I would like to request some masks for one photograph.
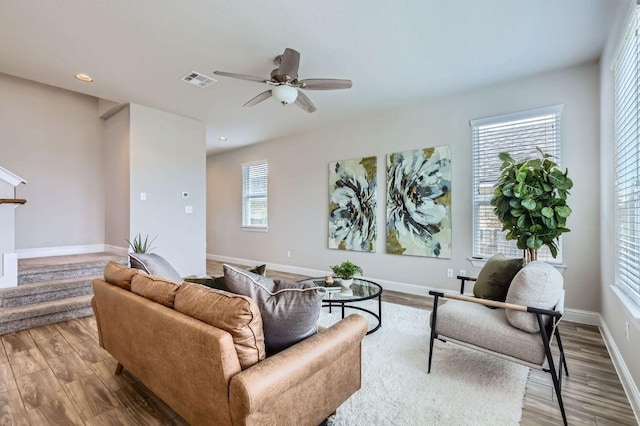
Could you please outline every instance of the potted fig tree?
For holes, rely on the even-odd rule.
[[[540,157],[521,161],[515,161],[507,151],[498,155],[502,161],[500,178],[496,184],[491,204],[506,233],[506,240],[515,240],[519,249],[523,250],[525,264],[537,259],[537,251],[544,245],[548,247],[554,259],[557,255],[559,238],[563,233],[571,231],[566,227],[566,220],[572,211],[566,201],[574,182],[568,177],[568,169],[562,172],[553,160],[553,156],[544,153],[537,147]]]

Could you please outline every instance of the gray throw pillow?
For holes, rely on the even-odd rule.
[[[501,254],[497,254],[490,258],[481,270],[473,289],[474,297],[504,302],[511,282],[517,273],[522,269],[523,263],[523,258],[507,258]]]
[[[237,268],[224,264],[224,273],[226,285],[231,292],[247,296],[254,300],[259,307],[262,318],[267,354],[272,355],[288,347],[317,333],[317,323],[320,314],[322,299],[326,293],[326,288],[316,286],[312,283],[290,283],[271,279]]]
[[[563,289],[563,277],[557,269],[547,263],[540,261],[535,261],[528,264],[517,273],[511,284],[506,299],[506,303],[551,310],[555,307],[562,295]],[[506,318],[512,326],[531,333],[536,333],[540,330],[535,314],[507,309]],[[550,320],[548,316],[544,316],[546,322]]]
[[[139,253],[129,253],[131,267],[134,268],[143,270],[149,274],[152,275],[164,278],[180,283],[183,281],[181,275],[163,258],[157,254]]]

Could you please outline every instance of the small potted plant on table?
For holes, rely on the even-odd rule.
[[[349,288],[353,282],[353,278],[355,274],[362,274],[363,272],[362,268],[355,264],[350,261],[345,261],[338,265],[330,266],[335,276],[341,280],[341,286],[344,288]]]

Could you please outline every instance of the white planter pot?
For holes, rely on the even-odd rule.
[[[349,279],[341,279],[341,287],[345,289],[351,288],[350,287],[353,283],[353,278]]]

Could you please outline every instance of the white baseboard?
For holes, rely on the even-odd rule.
[[[267,268],[283,272],[309,276],[325,276],[326,271],[297,267],[286,265],[270,263],[267,263]],[[256,266],[265,263],[265,262],[219,255],[211,254],[206,255],[207,260],[214,260],[219,262],[237,264],[252,266]]]
[[[124,256],[128,255],[129,251],[128,247],[123,247],[105,244],[104,246],[104,250],[103,251],[112,253]]]
[[[364,277],[370,279],[380,284],[384,289],[408,294],[424,296],[428,295],[428,291],[436,291],[446,293],[450,293],[452,289],[444,289],[424,286],[369,277]],[[563,319],[568,321],[590,325],[599,326],[601,322],[599,313],[595,312],[576,309],[566,308]],[[325,270],[320,270],[296,267],[288,265],[267,263],[268,268],[284,272],[310,276],[323,276],[328,272]],[[253,266],[265,263],[259,261],[212,254],[206,254],[208,260]],[[470,292],[464,293],[473,296]]]
[[[105,251],[105,244],[94,244],[92,245],[62,246],[60,247],[50,247],[15,250],[19,259],[43,257],[68,255],[92,253],[103,252]]]
[[[597,326],[601,325],[601,319],[600,314],[596,312],[570,308],[566,308],[562,319],[567,321]]]
[[[452,291],[449,289],[443,289],[399,282],[375,278],[376,277],[363,277],[374,281],[381,285],[385,290],[394,291],[410,294],[423,296],[427,296],[429,291],[436,291],[446,293]],[[321,277],[327,274],[327,270],[319,270],[307,268],[296,267],[288,265],[267,263],[267,268],[283,272],[316,277]],[[264,263],[259,261],[212,254],[207,254],[206,258],[210,260],[250,266],[255,266]]]
[[[637,421],[640,425],[640,392],[619,350],[607,325],[601,315],[599,326],[606,346],[610,355],[615,368],[634,412]]]

